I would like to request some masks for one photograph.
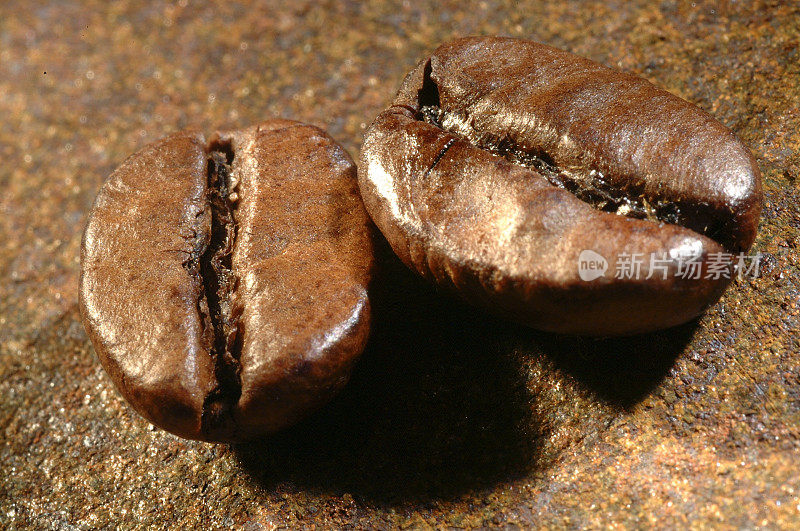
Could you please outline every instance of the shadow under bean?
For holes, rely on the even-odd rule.
[[[643,336],[600,340],[539,332],[492,317],[438,291],[406,269],[381,240],[381,269],[372,291],[374,321],[369,343],[346,388],[332,402],[296,426],[261,441],[233,446],[242,466],[257,483],[268,489],[282,485],[316,492],[349,493],[360,498],[380,502],[443,499],[545,471],[555,456],[546,444],[555,425],[559,406],[549,395],[550,381],[571,381],[574,388],[604,405],[613,414],[622,414],[656,388],[690,338],[695,324]]]

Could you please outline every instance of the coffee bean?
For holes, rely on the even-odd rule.
[[[731,274],[719,275],[711,263],[749,249],[755,236],[762,198],[759,171],[749,151],[734,134],[702,110],[640,78],[542,44],[507,38],[465,38],[443,45],[407,75],[392,106],[380,114],[367,131],[361,154],[359,180],[367,210],[401,259],[420,274],[476,303],[523,323],[549,331],[597,335],[631,334],[672,326],[694,318],[721,295]],[[598,278],[580,277],[580,265],[599,268]]]
[[[235,441],[253,438],[283,428],[322,403],[343,386],[367,339],[370,311],[367,291],[373,260],[371,225],[358,194],[355,166],[348,154],[320,129],[295,122],[276,119],[248,129],[217,134],[207,140],[198,132],[180,132],[142,149],[113,172],[98,194],[83,237],[80,300],[84,323],[102,363],[123,396],[149,421],[182,437],[212,441]]]

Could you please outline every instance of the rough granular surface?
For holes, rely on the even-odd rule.
[[[156,526],[273,528],[287,526],[326,527],[622,526],[697,526],[797,528],[800,523],[800,198],[800,9],[789,2],[377,2],[370,4],[322,2],[197,5],[181,2],[54,2],[0,7],[0,186],[0,527],[74,528]],[[641,76],[710,112],[751,147],[763,174],[765,205],[754,250],[761,253],[760,276],[735,281],[717,304],[697,322],[646,336],[597,340],[540,333],[495,319],[417,280],[380,241],[379,267],[372,291],[374,330],[348,386],[334,401],[297,426],[258,443],[230,447],[185,441],[150,426],[120,398],[99,364],[80,320],[77,304],[80,236],[93,198],[111,170],[143,145],[177,130],[242,127],[278,116],[322,126],[356,157],[364,129],[392,99],[403,75],[444,40],[474,34],[499,34],[537,40]]]

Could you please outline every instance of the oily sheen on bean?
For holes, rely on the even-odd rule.
[[[332,396],[346,381],[354,361],[363,350],[369,329],[370,307],[367,292],[373,260],[371,226],[358,193],[355,166],[345,151],[320,129],[295,122],[276,119],[248,129],[219,133],[208,139],[198,132],[180,132],[148,146],[125,161],[102,186],[89,218],[83,239],[80,303],[85,325],[103,365],[124,397],[149,421],[182,437],[212,441],[239,441],[270,433],[289,425]]]
[[[697,316],[720,297],[731,275],[708,274],[711,258],[748,251],[754,239],[761,206],[760,174],[751,153],[735,135],[706,112],[636,76],[616,71],[581,57],[539,43],[508,38],[480,37],[460,39],[443,45],[406,76],[392,105],[378,116],[366,133],[360,160],[359,181],[366,208],[401,260],[421,275],[460,294],[469,301],[533,327],[556,332],[601,335],[641,333],[680,324]],[[581,280],[578,269],[580,254],[588,249],[608,260],[609,272],[593,281]],[[615,275],[614,264],[634,254],[643,258],[637,275]],[[685,257],[694,257],[700,278],[679,275]],[[650,256],[663,261],[651,269]]]

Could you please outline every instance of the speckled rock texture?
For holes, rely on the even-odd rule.
[[[693,526],[797,528],[800,524],[800,193],[800,8],[792,2],[487,2],[311,2],[198,5],[180,2],[7,2],[0,6],[0,186],[0,527],[44,529],[152,526],[272,528],[543,526]],[[80,236],[93,198],[112,169],[146,143],[188,126],[203,130],[246,126],[275,116],[300,120],[324,128],[356,158],[364,129],[393,98],[402,76],[443,41],[473,34],[499,34],[537,40],[641,76],[710,112],[751,147],[762,172],[765,202],[754,250],[762,253],[760,278],[737,280],[700,321],[655,334],[612,340],[593,340],[537,332],[488,316],[431,287],[403,267],[382,241],[373,290],[373,334],[349,384],[333,402],[296,427],[254,444],[231,446],[185,441],[150,426],[122,400],[101,368],[80,321],[77,302]]]

